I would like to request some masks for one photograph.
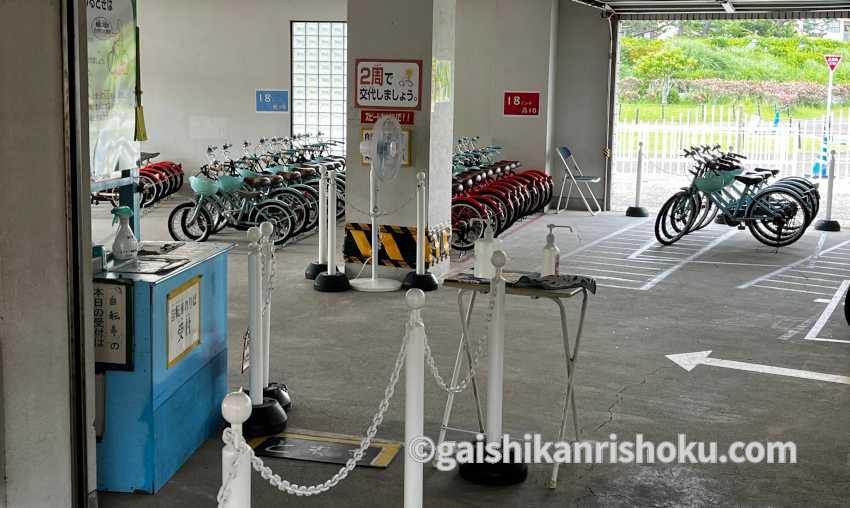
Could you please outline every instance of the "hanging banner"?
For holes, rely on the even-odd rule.
[[[356,59],[356,79],[355,104],[357,108],[416,110],[421,110],[420,98],[422,91],[422,60]]]
[[[135,168],[140,155],[140,144],[134,140],[135,130],[136,41],[133,0],[87,0],[87,10],[89,125],[91,177],[94,182],[120,177],[120,171]]]

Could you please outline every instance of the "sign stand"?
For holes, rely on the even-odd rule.
[[[832,150],[832,155],[829,160],[828,169],[828,191],[826,213],[826,218],[822,220],[817,221],[814,226],[816,230],[830,232],[836,232],[840,231],[840,226],[838,222],[831,217],[833,191],[835,174],[835,152]],[[825,55],[824,57],[829,70],[825,132],[824,139],[831,143],[831,136],[832,118],[831,113],[833,90],[833,80],[835,70],[841,61],[841,55]]]

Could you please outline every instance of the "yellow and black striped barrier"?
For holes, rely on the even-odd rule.
[[[388,225],[379,225],[380,249],[378,255],[379,265],[410,269],[415,269],[416,259],[416,227],[412,227]],[[346,262],[357,263],[364,263],[371,255],[371,223],[347,223],[343,251]],[[448,258],[450,247],[449,243],[451,234],[449,226],[426,230],[425,269]]]

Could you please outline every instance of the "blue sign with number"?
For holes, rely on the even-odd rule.
[[[256,112],[268,112],[285,113],[289,112],[289,94],[288,90],[256,90]]]

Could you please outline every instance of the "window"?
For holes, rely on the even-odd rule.
[[[345,142],[346,133],[347,83],[347,24],[343,22],[325,22],[293,21],[291,25],[291,39],[292,105],[291,126],[293,134],[307,133],[313,135],[321,132],[326,137]],[[345,146],[341,145],[334,149],[336,153],[345,155]]]

